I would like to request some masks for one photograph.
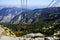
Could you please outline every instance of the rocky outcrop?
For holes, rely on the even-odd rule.
[[[0,37],[3,36],[15,37],[16,37],[14,33],[9,29],[7,27],[3,27],[3,25],[0,25]]]

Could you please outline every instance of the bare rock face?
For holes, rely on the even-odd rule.
[[[12,37],[16,37],[14,33],[9,29],[7,27],[3,27],[3,25],[0,25],[0,40],[7,40],[8,38],[8,40]]]
[[[1,26],[0,24],[0,37],[1,35],[4,30]]]
[[[1,35],[13,37],[15,37],[15,34],[9,29],[5,27],[4,26],[4,30]]]
[[[16,38],[12,37],[5,36],[1,36],[0,40],[16,40]]]

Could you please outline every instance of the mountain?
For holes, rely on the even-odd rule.
[[[24,22],[29,23],[37,21],[38,19],[45,20],[56,20],[60,19],[60,7],[52,7],[48,8],[43,8],[31,10],[27,9],[27,12],[26,9],[21,10],[21,8],[2,8],[0,11],[0,23],[15,23]]]
[[[49,20],[56,20],[60,19],[60,7],[53,7],[49,8],[38,9],[30,10],[32,11],[23,12],[20,14],[16,16],[9,22],[14,23],[24,22],[29,23],[37,21],[39,19],[48,21]]]
[[[7,23],[15,16],[21,13],[21,9],[19,8],[2,8],[0,11],[0,23]]]

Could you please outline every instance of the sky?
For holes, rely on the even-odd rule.
[[[27,0],[28,2],[27,1],[28,8],[40,8],[47,7],[52,0]],[[21,7],[21,0],[0,0],[0,6],[8,6],[11,7],[9,6]]]

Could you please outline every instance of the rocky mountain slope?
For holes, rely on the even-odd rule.
[[[23,12],[20,14],[14,17],[10,22],[13,23],[25,22],[29,23],[37,21],[37,19],[46,20],[56,20],[60,19],[60,7],[56,7],[58,8],[54,7],[52,8],[47,8],[39,9],[35,9],[31,11]]]
[[[38,19],[47,20],[53,20],[60,19],[60,7],[50,7],[52,8],[47,8],[37,9],[31,10],[27,9],[27,12],[25,9],[21,10],[21,8],[2,8],[0,11],[0,23],[14,23],[25,22],[29,23],[34,22]]]

